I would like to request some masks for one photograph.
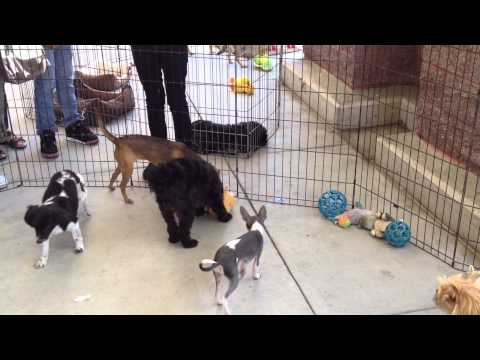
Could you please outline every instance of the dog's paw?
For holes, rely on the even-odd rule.
[[[198,245],[198,241],[194,239],[190,239],[186,240],[183,240],[182,243],[183,247],[186,248],[193,248],[197,246]]]
[[[232,214],[228,213],[224,213],[226,214],[218,215],[217,217],[218,221],[223,222],[225,223],[229,221],[233,218]]]
[[[47,263],[47,261],[46,259],[42,257],[43,258],[41,258],[35,262],[34,267],[36,269],[41,269],[45,267],[46,267]]]
[[[134,201],[128,198],[126,200],[125,198],[125,203],[128,204],[134,204]]]
[[[112,185],[108,187],[110,191],[114,191],[115,190],[115,186]]]
[[[172,243],[176,243],[180,241],[180,239],[178,237],[170,235],[168,239],[169,242]]]
[[[261,273],[259,272],[257,272],[253,274],[253,279],[255,280],[259,280],[261,277]]]

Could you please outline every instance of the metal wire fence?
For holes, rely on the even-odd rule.
[[[205,157],[221,171],[225,185],[240,197],[286,205],[315,207],[321,194],[334,188],[345,193],[352,207],[357,201],[374,211],[384,211],[409,223],[413,234],[411,243],[456,268],[463,270],[470,264],[478,265],[477,249],[480,236],[480,202],[478,198],[479,153],[478,142],[478,92],[480,88],[478,65],[479,46],[400,46],[280,45],[274,46],[232,45],[224,46],[190,45],[185,88],[189,119],[194,125],[192,142],[208,142]],[[106,186],[115,167],[112,144],[101,135],[94,122],[90,124],[101,140],[95,147],[67,142],[60,110],[56,99],[59,157],[55,160],[43,160],[35,124],[34,83],[28,82],[19,86],[7,84],[10,127],[27,140],[27,149],[19,151],[9,150],[9,158],[0,164],[0,171],[10,179],[9,189],[18,186],[45,186],[54,172],[68,167],[84,174],[89,186]],[[82,109],[90,122],[89,113],[101,110],[89,108],[89,100],[96,96],[107,96],[87,81],[89,76],[115,75],[121,86],[111,91],[111,103],[102,108],[108,118],[107,127],[115,134],[150,134],[145,79],[141,80],[130,45],[73,45],[73,59],[77,97],[85,100]],[[158,86],[160,82],[167,91],[165,113],[168,138],[175,141],[176,130],[172,114],[176,111],[168,89],[182,85],[182,81],[167,79],[163,68],[164,77],[147,79]],[[137,162],[131,185],[142,187],[141,172],[147,162]],[[124,101],[127,86],[131,92],[129,107]],[[158,62],[152,57],[151,68],[158,67]],[[266,145],[261,134],[266,131]],[[201,125],[203,121],[210,121],[211,125]],[[113,111],[107,106],[119,105]],[[246,192],[240,191],[238,180]]]

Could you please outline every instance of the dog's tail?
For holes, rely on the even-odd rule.
[[[116,145],[117,145],[118,139],[118,138],[108,131],[105,126],[101,115],[96,112],[96,117],[97,123],[105,137],[110,140],[110,141]]]
[[[207,272],[207,271],[211,271],[217,267],[221,265],[221,264],[213,260],[209,259],[204,259],[200,262],[199,266],[201,270]]]

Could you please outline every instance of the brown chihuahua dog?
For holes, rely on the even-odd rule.
[[[142,135],[128,135],[116,137],[106,129],[100,115],[97,112],[96,119],[98,124],[105,137],[111,141],[115,146],[114,156],[117,163],[117,167],[113,173],[110,182],[109,187],[112,192],[115,188],[114,183],[121,172],[122,178],[120,187],[124,201],[128,204],[134,203],[126,194],[126,186],[133,173],[133,165],[136,160],[146,160],[157,166],[165,163],[171,160],[189,157],[200,158],[200,156],[182,143],[154,137]]]

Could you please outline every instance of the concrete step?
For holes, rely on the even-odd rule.
[[[346,84],[311,61],[298,61],[282,64],[281,81],[299,97],[314,110],[319,113],[326,122],[338,129],[353,129],[399,123],[401,115],[401,104],[404,94],[412,94],[416,91],[407,86],[395,86],[372,90],[353,90]]]
[[[406,87],[397,87],[365,91],[353,90],[329,73],[310,61],[284,64],[282,68],[282,82],[306,104],[319,115],[318,119],[326,124],[331,131],[338,133],[356,150],[368,160],[373,162],[390,178],[426,210],[438,219],[453,233],[458,232],[463,244],[474,253],[479,252],[480,224],[480,191],[478,175],[466,172],[463,165],[441,153],[417,136],[413,131],[415,118],[416,90]]]
[[[466,243],[465,245],[472,250],[476,250],[479,246],[480,228],[480,198],[478,188],[479,180],[478,176],[472,173],[467,173],[463,165],[444,155],[435,150],[432,146],[422,140],[414,132],[407,131],[394,134],[382,135],[377,134],[375,144],[375,157],[373,161],[383,169],[400,187],[405,189],[408,193],[431,213],[440,220],[453,232],[457,231]]]

